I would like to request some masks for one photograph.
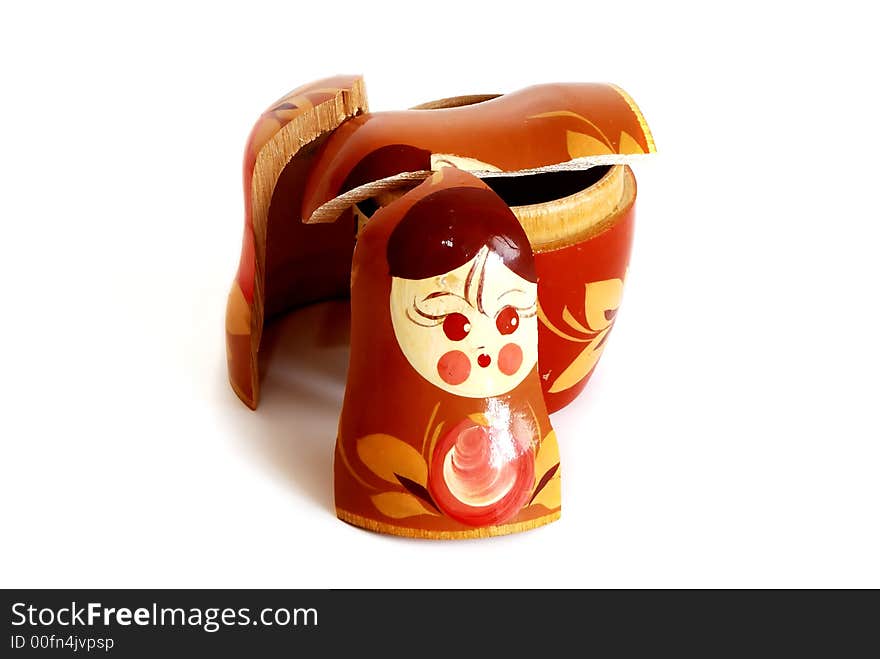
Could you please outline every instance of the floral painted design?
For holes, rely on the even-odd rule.
[[[371,153],[384,153],[379,171],[383,177],[411,170],[406,150],[385,148],[404,146],[426,153],[426,167],[436,170],[449,165],[465,170],[513,171],[558,164],[586,156],[651,153],[656,147],[643,115],[630,96],[614,85],[579,83],[542,85],[495,97],[474,98],[470,104],[442,109],[368,113],[363,82],[359,76],[336,76],[298,87],[271,105],[257,120],[246,146],[244,166],[245,225],[238,271],[228,300],[227,349],[230,382],[241,399],[252,408],[257,406],[260,383],[257,354],[265,318],[267,273],[268,213],[282,167],[301,151],[310,164],[296,182],[297,194],[302,191],[302,204],[290,212],[290,223],[309,218],[317,208],[340,195],[353,170]],[[331,259],[337,243],[303,231],[294,232],[296,240],[285,237],[291,280],[311,277],[317,258],[296,258],[300,244],[304,253],[320,255],[334,277],[345,278],[348,262]],[[326,142],[314,153],[303,148],[325,134]],[[360,231],[365,218],[358,217]]]
[[[585,284],[584,308],[585,323],[580,322],[566,305],[562,312],[562,320],[567,326],[566,331],[559,329],[539,307],[538,318],[551,332],[568,341],[586,344],[583,349],[575,358],[551,384],[549,389],[549,393],[557,393],[573,387],[584,379],[596,365],[605,347],[607,338],[612,328],[621,299],[623,287],[623,281],[617,278]]]
[[[434,500],[445,514],[463,523],[476,526],[504,523],[516,515],[529,499],[535,482],[534,457],[530,437],[496,430],[468,419],[461,422],[442,437],[435,447],[431,461],[429,489]]]
[[[238,268],[227,302],[226,338],[229,379],[234,390],[244,403],[251,407],[256,407],[259,395],[259,379],[257,369],[256,350],[262,330],[264,309],[260,300],[264,294],[268,211],[273,190],[284,165],[297,151],[288,152],[285,158],[272,158],[298,121],[304,124],[314,123],[315,137],[323,130],[335,128],[345,116],[354,114],[366,108],[352,107],[353,89],[363,90],[360,76],[336,76],[299,87],[278,100],[258,118],[248,138],[245,150],[243,169],[244,202],[245,214],[242,247]],[[320,117],[335,117],[339,114],[330,109],[344,107],[343,117],[332,119],[330,124],[320,125]]]
[[[444,515],[469,526],[480,527],[507,523],[517,516],[523,508],[537,504],[550,510],[559,509],[559,458],[555,435],[552,431],[538,443],[523,433],[508,434],[492,429],[485,414],[474,414],[443,434],[443,423],[426,429],[426,437],[434,437],[424,448],[427,457],[402,440],[387,434],[373,434],[360,438],[356,444],[358,458],[371,472],[389,485],[388,489],[373,494],[370,499],[378,512],[391,519]]]

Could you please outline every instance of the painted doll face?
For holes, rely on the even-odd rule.
[[[498,255],[483,247],[472,260],[446,274],[422,279],[392,278],[390,302],[393,329],[402,351],[415,370],[423,377],[441,389],[459,396],[478,398],[497,396],[510,391],[521,382],[537,362],[537,284],[527,281],[506,267]]]

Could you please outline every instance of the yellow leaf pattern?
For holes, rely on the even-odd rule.
[[[639,144],[630,134],[625,131],[621,131],[619,146],[619,152],[623,154],[640,154],[644,153],[644,149]]]
[[[571,158],[611,154],[612,150],[607,144],[592,136],[572,131],[567,131],[567,149]]]
[[[237,281],[234,282],[227,301],[226,330],[230,335],[246,335],[250,334],[251,328],[251,310]]]
[[[556,393],[571,388],[579,382],[590,372],[597,362],[604,346],[594,349],[591,342],[560,375],[549,389],[549,393]]]
[[[544,438],[539,446],[535,462],[535,470],[536,478],[539,479],[551,468],[560,462],[558,446],[555,433],[552,429]]]
[[[576,330],[583,333],[588,334],[590,333],[589,329],[583,326],[573,315],[567,306],[563,308],[562,317],[565,322],[571,327]]]
[[[623,282],[619,279],[610,279],[586,284],[585,299],[585,311],[587,323],[592,331],[604,330],[612,324],[612,319],[607,316],[606,312],[617,310],[622,296]]]
[[[486,427],[491,426],[485,414],[481,412],[471,414],[467,416],[475,423],[482,426]]]
[[[591,334],[586,346],[553,383],[549,389],[549,393],[557,393],[573,387],[585,377],[595,366],[605,347],[605,339],[613,324],[614,314],[619,305],[622,294],[623,284],[622,279],[611,279],[602,281],[588,283],[585,287],[585,314],[588,328],[586,328],[573,317],[566,307],[563,311],[563,319],[573,330]],[[574,337],[572,340],[583,341]]]
[[[427,514],[432,515],[436,514],[426,509],[416,497],[410,494],[397,492],[386,492],[378,494],[372,496],[371,499],[376,508],[383,514],[390,518],[397,519]]]
[[[384,480],[399,485],[396,473],[424,486],[427,484],[427,466],[424,460],[417,450],[395,437],[385,434],[373,434],[360,438],[357,442],[357,453],[361,460],[371,471]]]
[[[538,494],[531,504],[539,504],[551,510],[560,508],[561,504],[561,479],[558,472],[545,486]]]

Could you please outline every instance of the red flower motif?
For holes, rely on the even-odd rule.
[[[458,521],[471,526],[485,526],[505,523],[515,517],[528,501],[535,484],[534,453],[531,447],[531,438],[515,437],[512,428],[490,428],[466,419],[458,424],[438,440],[434,449],[429,470],[428,488],[434,501],[443,513]]]

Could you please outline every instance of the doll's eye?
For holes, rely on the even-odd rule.
[[[460,313],[452,313],[447,315],[443,323],[443,328],[444,332],[449,339],[453,341],[459,341],[465,338],[471,330],[471,325],[467,317]]]
[[[516,309],[510,306],[505,306],[499,313],[496,319],[496,326],[499,332],[503,335],[508,335],[513,333],[519,325],[519,321],[520,319]]]

